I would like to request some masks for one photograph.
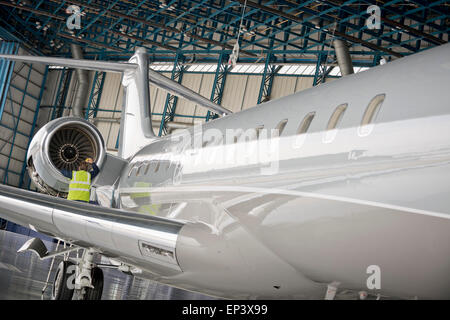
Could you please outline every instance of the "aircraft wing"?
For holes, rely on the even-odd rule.
[[[42,233],[59,238],[78,246],[86,248],[93,248],[105,256],[116,258],[135,266],[145,266],[156,272],[160,271],[162,275],[180,270],[175,253],[175,247],[179,231],[183,227],[183,223],[162,218],[77,202],[25,190],[0,184],[0,217],[12,222],[28,227]]]

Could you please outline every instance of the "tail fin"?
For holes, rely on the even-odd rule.
[[[124,88],[124,105],[122,111],[122,117],[120,130],[119,151],[119,155],[123,158],[127,158],[133,155],[156,138],[152,128],[150,102],[148,70],[148,59],[146,50],[139,47],[128,62],[138,66],[136,69],[126,70],[123,75],[122,84]]]
[[[232,113],[232,112],[216,104],[195,92],[168,78],[148,68],[148,58],[146,48],[138,48],[135,53],[128,62],[111,62],[33,56],[0,55],[0,58],[4,58],[17,61],[55,65],[89,70],[113,72],[123,73],[122,83],[124,87],[124,105],[122,111],[122,115],[119,146],[119,155],[123,158],[127,158],[133,155],[140,149],[152,141],[157,138],[153,132],[151,118],[149,83],[180,97],[187,99],[218,114],[225,115]]]

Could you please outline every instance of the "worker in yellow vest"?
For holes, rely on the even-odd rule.
[[[81,162],[77,171],[73,171],[61,170],[62,174],[71,180],[69,186],[69,191],[67,199],[76,201],[89,202],[90,196],[91,182],[96,176],[99,172],[99,169],[92,159],[89,158],[82,162]],[[91,165],[91,168],[88,166]]]

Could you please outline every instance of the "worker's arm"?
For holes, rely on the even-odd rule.
[[[66,177],[70,179],[72,179],[72,171],[70,171],[62,169],[60,172]]]
[[[100,170],[99,169],[97,165],[93,162],[91,165],[92,165],[92,169],[90,170],[91,178],[92,179],[94,179],[98,174]]]

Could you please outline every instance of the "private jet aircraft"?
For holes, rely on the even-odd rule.
[[[48,123],[34,136],[27,154],[28,172],[41,193],[0,185],[0,217],[62,240],[71,246],[50,253],[38,237],[27,241],[20,251],[31,250],[44,259],[83,249],[82,257],[61,262],[54,280],[52,298],[57,299],[99,299],[104,280],[95,256],[105,256],[121,271],[191,291],[232,299],[324,299],[333,291],[360,293],[402,299],[450,299],[450,45],[447,44],[288,96],[234,114],[148,68],[147,52],[140,48],[128,62],[105,62],[44,57],[0,55],[12,60],[122,73],[125,92],[118,157],[108,154],[101,134],[90,122],[74,117],[59,118]],[[155,85],[221,115],[215,120],[161,137],[155,136],[152,130],[149,84]],[[69,181],[60,173],[61,169],[73,169],[86,156],[93,157],[102,171],[95,181],[99,206],[65,200]]]

